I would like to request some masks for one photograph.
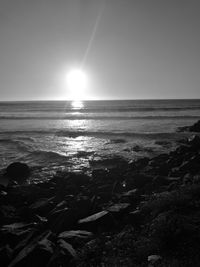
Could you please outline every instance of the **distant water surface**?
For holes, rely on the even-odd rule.
[[[189,134],[176,132],[177,128],[181,126],[189,125],[200,119],[200,100],[128,100],[126,101],[90,101],[78,102],[60,101],[16,102],[0,102],[0,169],[15,161],[24,161],[42,173],[52,172],[61,169],[89,169],[91,162],[101,159],[117,156],[132,159],[143,156],[150,156],[158,153],[167,151],[175,146],[175,141]]]

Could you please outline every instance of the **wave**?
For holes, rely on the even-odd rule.
[[[10,138],[1,138],[0,140],[0,144],[1,143],[9,145],[16,146],[18,150],[19,149],[21,151],[27,152],[31,152],[32,150],[32,148],[27,144],[23,141],[21,140],[17,140]],[[30,139],[32,143],[33,142],[32,138],[29,139],[29,141]],[[9,133],[11,133],[10,131]],[[26,139],[28,140],[28,138]]]
[[[98,113],[119,112],[141,112],[156,111],[154,112],[161,111],[174,111],[195,110],[200,110],[200,105],[190,106],[192,105],[184,106],[156,106],[150,105],[152,106],[129,106],[125,105],[121,106],[111,106],[107,105],[109,106],[102,106],[96,107],[84,106],[83,108],[77,109],[69,107],[65,108],[48,107],[44,108],[43,107],[39,107],[32,109],[30,109],[27,105],[27,107],[23,109],[22,107],[17,109],[15,109],[11,112],[20,113],[24,112],[35,113],[41,113],[39,114],[46,113],[59,113],[59,114],[75,112],[88,113]],[[1,110],[5,112],[6,112],[6,108],[5,110]],[[9,113],[10,111],[11,110],[7,111]]]
[[[22,138],[22,140],[12,140],[12,136],[32,135],[30,136],[39,135],[42,139],[43,137],[41,136],[52,135],[60,137],[76,138],[81,136],[86,137],[90,137],[103,138],[110,139],[118,137],[120,140],[127,137],[128,138],[148,138],[152,139],[163,138],[170,138],[175,136],[180,137],[180,133],[178,132],[134,132],[129,130],[125,131],[109,130],[98,130],[94,131],[80,130],[69,130],[47,129],[49,130],[43,129],[41,129],[37,130],[32,130],[2,131],[0,135],[6,138],[4,138],[0,139],[0,142],[5,142],[5,143],[9,142],[13,144],[18,145],[20,149],[25,149],[30,152],[32,148],[22,141],[23,137]],[[187,136],[189,134],[185,133],[182,133],[183,136]],[[5,137],[10,135],[11,139]],[[32,136],[31,139],[29,140],[32,140]]]
[[[146,138],[155,138],[153,139],[162,138],[168,138],[176,136],[174,135],[181,136],[177,133],[171,132],[152,132],[146,133],[148,132],[143,133],[139,132],[118,132],[100,131],[61,131],[54,133],[58,136],[60,136],[72,138],[76,138],[80,136],[96,137],[101,138],[110,138],[120,136],[126,137],[141,138],[145,139]]]
[[[36,150],[34,151],[30,154],[31,156],[32,157],[41,158],[41,157],[45,159],[52,160],[50,159],[55,160],[56,158],[60,160],[60,159],[65,160],[69,158],[67,155],[64,155],[57,152],[51,151],[40,150]]]
[[[188,119],[199,119],[200,117],[200,115],[182,115],[176,116],[178,115],[170,116],[152,116],[154,115],[148,116],[109,116],[109,114],[106,116],[88,116],[81,115],[61,116],[0,116],[0,120],[145,120],[157,120],[162,119],[166,120],[171,119],[175,120]]]

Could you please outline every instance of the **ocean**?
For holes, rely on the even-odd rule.
[[[173,149],[176,145],[178,140],[192,134],[177,132],[178,127],[183,126],[190,125],[200,119],[200,100],[132,100],[116,101],[112,101],[84,101],[80,102],[60,101],[6,102],[0,102],[0,168],[3,169],[9,164],[15,161],[19,161],[27,163],[33,169],[34,179],[38,180],[51,176],[57,171],[63,170],[86,171],[99,166],[100,161],[106,163],[105,159],[116,158],[123,158],[130,160],[145,156],[153,156]]]

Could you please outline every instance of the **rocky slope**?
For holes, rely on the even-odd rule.
[[[8,168],[1,180],[10,175],[10,180],[18,182],[1,185],[0,192],[0,258],[1,266],[17,267],[34,266],[40,267],[67,266],[166,266],[199,266],[200,256],[200,137],[196,135],[186,140],[181,140],[176,149],[167,154],[162,154],[153,158],[144,158],[130,162],[121,160],[116,161],[116,168],[94,170],[90,176],[83,173],[59,173],[51,180],[38,184],[29,184],[23,183],[30,170],[23,165],[24,175],[20,174],[20,168],[13,170],[13,166]],[[8,174],[10,169],[12,174]]]

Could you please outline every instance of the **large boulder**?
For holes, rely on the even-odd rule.
[[[15,163],[11,163],[6,169],[6,171],[5,175],[11,179],[19,183],[22,183],[26,181],[26,180],[30,175],[30,169],[27,164],[19,162],[13,162]]]
[[[192,137],[188,139],[188,144],[193,147],[197,150],[200,148],[200,137],[197,135],[196,135],[192,136]]]
[[[193,132],[200,132],[200,120],[198,121],[194,124],[191,126],[190,126],[189,130]]]
[[[182,132],[186,131],[187,133],[187,131],[192,132],[200,132],[200,120],[198,121],[192,125],[190,126],[179,127],[178,130],[178,131]]]

